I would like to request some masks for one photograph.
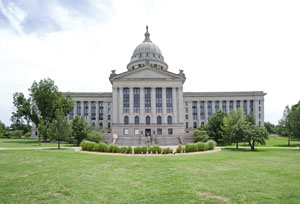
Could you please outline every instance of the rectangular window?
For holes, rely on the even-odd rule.
[[[216,114],[219,110],[219,101],[215,101],[215,112]]]
[[[204,101],[200,101],[200,118],[201,120],[205,120],[205,116],[204,107]]]
[[[124,135],[128,135],[128,129],[124,129],[123,131]]]
[[[99,120],[103,120],[103,102],[101,101],[99,101],[99,117],[98,115],[99,119]]]
[[[173,133],[173,129],[168,129],[168,135],[172,135]]]
[[[212,101],[208,101],[207,105],[208,113],[208,117],[209,119],[212,115]]]
[[[259,120],[261,118],[261,114],[259,112]]]
[[[188,108],[185,108],[185,112],[188,113]]]
[[[162,113],[162,88],[156,88],[156,113]]]
[[[123,112],[125,113],[129,113],[129,101],[130,103],[129,98],[129,88],[123,88]]]
[[[245,99],[243,102],[243,110],[244,114],[248,115],[246,114],[248,114],[247,111],[247,101]]]
[[[87,121],[88,117],[89,114],[88,113],[89,110],[88,103],[86,100],[84,103],[84,117]]]
[[[226,109],[226,101],[223,101],[222,104],[222,110],[223,112],[227,112]]]
[[[237,100],[236,103],[236,109],[239,109],[240,107],[240,100]]]
[[[185,106],[188,106],[188,102],[185,102]]]
[[[157,129],[157,135],[162,135],[162,129]]]
[[[230,101],[229,105],[230,113],[233,109],[233,101]]]
[[[258,109],[259,107],[259,113],[261,111],[261,107],[259,105]]]
[[[188,120],[188,115],[185,115],[185,119]]]
[[[108,115],[108,120],[111,120],[111,115]]]
[[[81,102],[79,101],[78,100],[76,104],[77,106],[77,113],[75,113],[79,116],[81,116]]]
[[[95,101],[92,101],[91,104],[91,118],[92,120],[96,120],[96,105]]]
[[[135,135],[139,135],[139,129],[134,129],[134,133]]]
[[[151,113],[151,88],[146,88],[144,89],[145,93],[145,113]]]
[[[190,127],[189,126],[187,121],[186,124],[186,128]]]
[[[72,109],[72,110],[69,114],[69,120],[73,120],[74,116],[74,109]]]
[[[167,113],[172,113],[173,111],[172,96],[172,88],[167,88],[166,91],[166,107]]]
[[[139,113],[140,111],[140,89],[138,88],[134,88],[134,113]]]
[[[250,113],[253,114],[253,100],[251,100],[250,103]]]
[[[111,127],[111,123],[108,123],[108,129],[112,128]]]
[[[192,108],[193,120],[197,120],[197,101],[193,101],[192,104]]]

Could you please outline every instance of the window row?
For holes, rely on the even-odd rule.
[[[134,125],[139,125],[140,123],[140,118],[139,116],[135,116],[134,119]],[[146,125],[150,125],[151,124],[151,120],[150,116],[146,116],[145,119],[145,123]],[[162,118],[161,116],[157,116],[156,120],[156,124],[159,125],[163,124],[162,123]],[[129,125],[129,118],[130,117],[126,116],[124,118],[124,125]],[[170,125],[172,124],[172,118],[173,117],[169,116],[167,118],[167,124]]]
[[[134,135],[138,135],[142,134],[143,136],[143,131],[141,131],[137,128],[135,128],[134,131]],[[156,134],[158,135],[162,135],[163,133],[163,129],[159,128],[157,129],[156,130]],[[172,128],[168,128],[167,130],[167,134],[170,135],[174,134],[173,133],[173,129]],[[124,130],[123,128],[123,133],[124,135],[128,135],[129,133],[129,131],[126,127]],[[152,133],[155,134],[155,131]]]

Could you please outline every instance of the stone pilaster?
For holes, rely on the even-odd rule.
[[[178,87],[178,123],[183,124],[185,120],[185,108],[183,96],[183,92],[182,87]]]
[[[177,119],[177,94],[176,89],[174,86],[172,89],[172,97],[173,113],[173,124],[176,124],[178,120]]]
[[[156,110],[155,105],[156,105],[155,100],[156,102],[155,97],[155,87],[151,87],[151,118],[152,124],[156,124],[157,120],[156,122],[156,116],[155,118],[156,114]]]
[[[209,123],[208,122],[208,112],[207,105],[207,101],[204,101],[204,106],[205,120],[205,124]]]
[[[117,121],[118,117],[118,96],[117,87],[113,87],[113,94],[112,92],[113,98],[113,103],[112,114],[113,112],[112,117],[112,122],[113,126],[115,124],[117,124],[118,120]],[[106,112],[107,109],[106,108],[104,112]],[[107,120],[107,118],[104,118],[104,120]]]
[[[133,91],[133,87],[130,87],[129,90],[129,95],[130,93],[129,98],[130,109],[129,111],[130,115],[129,116],[129,124],[133,124],[134,122],[134,118],[133,114],[134,110],[133,111],[134,107],[134,100]]]
[[[164,87],[162,87],[162,122],[163,124],[167,124],[167,118],[166,113],[167,115],[166,110],[166,88]]]
[[[124,116],[123,118],[123,87],[119,87],[119,98],[118,113],[118,124],[121,124],[123,120]]]

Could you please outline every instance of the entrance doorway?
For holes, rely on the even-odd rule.
[[[145,129],[145,134],[146,138],[147,136],[151,136],[151,129]]]

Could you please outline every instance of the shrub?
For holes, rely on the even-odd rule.
[[[183,146],[179,145],[176,150],[176,153],[181,153],[182,151],[182,147]]]
[[[23,131],[21,130],[17,130],[9,132],[10,138],[21,138],[23,135]]]
[[[196,142],[197,147],[197,151],[205,151],[207,148],[206,144],[202,142],[198,142],[197,144]]]
[[[126,153],[127,149],[127,147],[121,147],[120,149],[120,153]]]
[[[120,152],[120,148],[116,145],[112,145],[112,153],[119,153]]]
[[[196,129],[193,134],[194,140],[194,142],[205,142],[209,139],[209,135],[208,135],[207,131],[202,130],[198,129]]]
[[[88,141],[84,141],[86,140],[82,141],[80,145],[81,145],[82,149],[82,150],[87,151],[94,151],[95,147],[96,147],[96,143]]]
[[[128,146],[126,153],[127,154],[132,154],[132,147],[130,146]]]
[[[167,148],[167,153],[169,154],[173,154],[173,150],[171,148]]]
[[[152,152],[152,147],[149,147],[148,150],[148,154],[151,154]]]
[[[114,145],[112,144],[111,143],[108,147],[108,152],[111,152],[112,154],[113,150]]]
[[[208,150],[210,150],[214,149],[215,145],[216,147],[216,142],[214,140],[210,140],[206,142],[207,146],[208,146]]]
[[[23,135],[27,138],[31,137],[31,132],[28,132]]]
[[[108,146],[104,143],[99,143],[98,145],[97,143],[94,151],[103,152],[107,152]]]
[[[100,131],[93,130],[88,134],[87,139],[87,140],[92,141],[98,143],[102,141],[102,132]]]
[[[141,147],[138,146],[134,148],[134,154],[141,154]]]
[[[147,146],[143,146],[141,149],[141,151],[143,154],[147,154],[147,150],[148,150]]]
[[[196,152],[197,150],[197,145],[195,144],[186,144],[185,149],[185,150],[187,153],[190,152]]]
[[[185,147],[183,145],[182,149],[182,153],[186,152],[185,151]]]

